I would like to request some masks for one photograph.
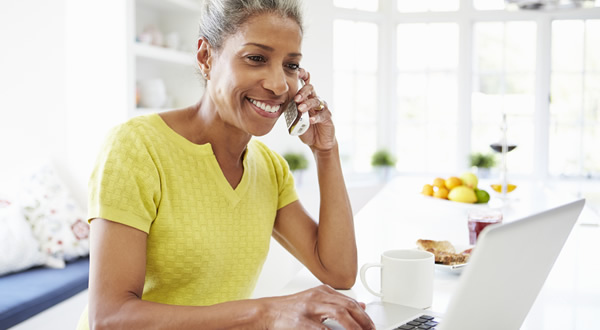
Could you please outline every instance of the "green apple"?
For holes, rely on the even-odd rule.
[[[470,172],[464,172],[460,177],[464,185],[473,189],[477,189],[478,181],[478,177],[474,174]]]

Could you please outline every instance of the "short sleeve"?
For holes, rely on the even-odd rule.
[[[160,178],[159,173],[151,155],[151,147],[144,137],[143,128],[127,123],[112,129],[99,154],[88,185],[89,192],[88,201],[89,206],[88,221],[98,217],[127,225],[143,231],[149,233],[150,227],[156,216],[161,195],[160,190]]]
[[[278,195],[278,203],[277,208],[278,210],[291,203],[299,199],[295,188],[295,184],[293,175],[286,160],[280,155],[274,152],[274,161],[276,166],[278,184],[279,188]]]

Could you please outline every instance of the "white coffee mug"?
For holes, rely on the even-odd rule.
[[[423,309],[431,307],[433,296],[434,256],[431,252],[413,249],[406,249],[404,250],[391,250],[387,251],[382,254],[380,263],[367,263],[361,267],[360,277],[363,284],[368,291],[374,295],[381,297],[382,301],[397,304]],[[381,291],[377,292],[369,287],[366,280],[366,271],[373,267],[377,267],[381,268]]]

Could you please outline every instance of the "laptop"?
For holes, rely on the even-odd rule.
[[[519,329],[533,304],[582,210],[585,200],[580,199],[573,202],[507,223],[488,226],[482,231],[468,264],[460,276],[459,282],[444,314],[387,303],[375,302],[368,304],[366,310],[378,329],[440,329],[444,330],[495,329],[503,330]],[[343,329],[334,321],[327,320],[324,324],[333,329]]]

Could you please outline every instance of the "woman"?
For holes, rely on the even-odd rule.
[[[79,328],[111,329],[162,328],[182,329],[247,327],[252,328],[323,328],[322,321],[331,317],[347,328],[375,328],[364,311],[364,306],[332,289],[348,289],[354,284],[357,268],[352,214],[343,179],[330,111],[317,97],[308,72],[300,69],[302,28],[297,1],[249,0],[208,0],[201,21],[196,61],[206,81],[206,90],[198,103],[187,108],[135,118],[112,131],[100,155],[90,181],[91,258],[89,296],[89,312],[82,315]],[[306,212],[297,198],[292,177],[284,159],[251,137],[269,133],[289,102],[296,102],[300,112],[309,112],[311,127],[300,139],[313,151],[317,166],[322,199],[318,226]],[[326,285],[288,296],[248,300],[266,256],[271,234]],[[299,78],[306,83],[299,91]]]

